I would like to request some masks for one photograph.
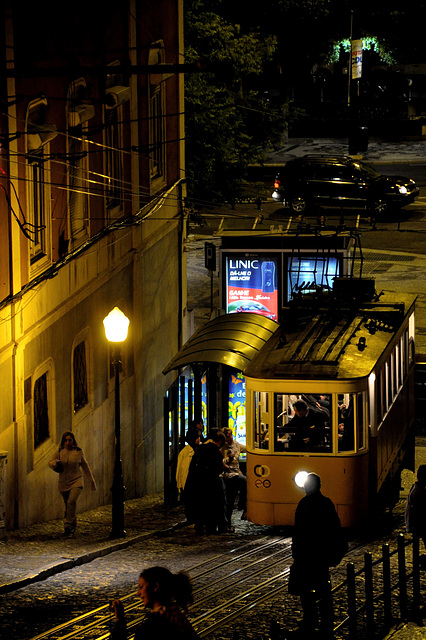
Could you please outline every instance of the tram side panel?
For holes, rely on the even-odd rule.
[[[323,492],[333,500],[343,526],[349,527],[368,516],[368,451],[364,455],[331,457],[295,455],[265,455],[260,452],[248,452],[247,459],[248,495],[247,506],[247,516],[253,523],[278,526],[293,526],[296,506],[305,493],[293,481],[298,470],[317,473],[321,477]]]
[[[377,436],[370,439],[370,501],[373,508],[376,503],[376,495],[380,502],[392,507],[399,497],[400,476],[401,470],[405,468],[414,471],[414,454],[415,450],[414,427],[415,414],[414,393],[414,368],[409,374],[401,390],[377,431]]]

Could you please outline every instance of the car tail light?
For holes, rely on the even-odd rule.
[[[280,181],[277,178],[274,182],[274,189],[279,189],[281,185]]]

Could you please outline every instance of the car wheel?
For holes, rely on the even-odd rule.
[[[290,198],[289,203],[289,207],[294,213],[301,214],[305,213],[309,209],[307,198],[300,194]]]
[[[371,202],[367,205],[367,211],[372,215],[374,215],[383,214],[389,210],[389,206],[387,202],[383,200],[378,199]]]

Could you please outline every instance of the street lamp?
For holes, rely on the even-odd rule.
[[[114,309],[104,318],[103,322],[105,329],[106,338],[112,345],[113,364],[115,373],[115,457],[112,490],[112,529],[110,535],[111,538],[117,538],[126,536],[124,528],[124,493],[125,489],[124,485],[121,455],[120,400],[120,393],[119,376],[121,365],[121,360],[120,345],[127,337],[129,320],[125,315],[118,307],[114,307]]]

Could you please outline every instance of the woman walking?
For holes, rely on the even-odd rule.
[[[68,536],[74,534],[76,527],[76,506],[78,498],[83,488],[83,478],[82,469],[91,486],[91,491],[96,491],[96,484],[89,466],[85,458],[82,450],[77,444],[74,434],[67,430],[62,436],[59,446],[49,463],[49,467],[59,473],[58,488],[64,501],[65,507],[65,513],[64,534]]]
[[[163,638],[170,640],[195,640],[200,639],[186,616],[186,606],[192,602],[192,587],[189,578],[185,572],[173,573],[165,567],[154,566],[146,569],[140,575],[138,586],[138,594],[148,611],[147,617],[135,630],[134,640],[159,640]]]

